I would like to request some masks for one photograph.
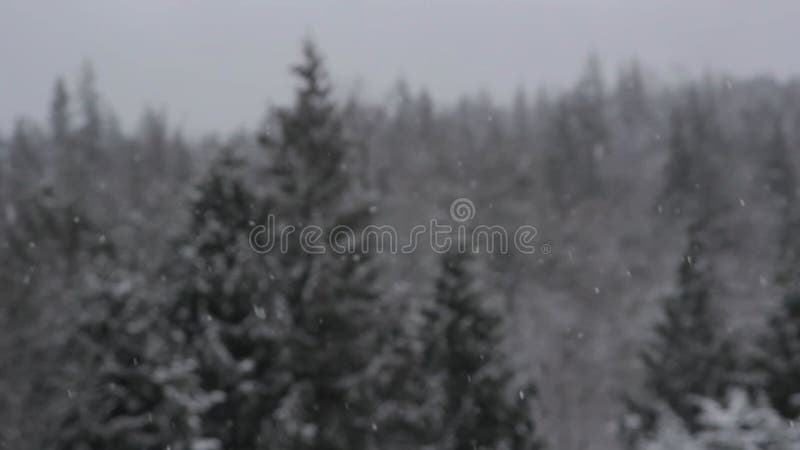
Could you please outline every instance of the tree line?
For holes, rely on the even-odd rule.
[[[331,100],[330,86],[320,57],[312,44],[305,45],[302,62],[292,69],[299,81],[294,104],[273,111],[277,134],[261,136],[268,157],[263,164],[250,164],[229,146],[210,162],[188,199],[188,215],[166,245],[163,261],[151,254],[133,255],[97,229],[90,212],[80,212],[81,202],[94,206],[81,189],[103,191],[103,182],[78,177],[65,183],[77,191],[71,199],[51,189],[37,194],[36,202],[14,204],[13,230],[30,233],[45,231],[24,226],[28,223],[54,228],[49,235],[10,236],[8,251],[29,254],[32,264],[14,254],[26,278],[8,281],[20,294],[19,302],[7,301],[7,308],[38,308],[35,319],[58,332],[58,336],[17,323],[23,330],[8,337],[22,340],[25,353],[38,350],[54,361],[50,364],[37,360],[17,366],[15,375],[40,384],[25,392],[3,392],[10,414],[4,445],[22,448],[102,449],[395,448],[539,448],[531,407],[535,392],[527,383],[519,386],[504,358],[500,314],[487,303],[488,294],[475,287],[472,256],[463,253],[444,256],[433,296],[413,311],[409,305],[389,303],[382,295],[382,268],[376,255],[357,253],[345,256],[305,253],[297,244],[281,255],[258,255],[248,245],[249,230],[260,217],[272,212],[287,224],[347,225],[356,230],[369,222],[372,194],[347,162],[356,155],[343,129],[339,106]],[[156,126],[144,148],[159,154],[135,155],[166,171],[163,152],[149,146],[165,140],[164,132]],[[59,83],[54,104],[54,140],[65,138],[64,93]],[[92,147],[80,147],[79,167],[94,175]],[[86,125],[75,138],[99,139],[92,125]],[[44,262],[64,255],[63,266],[43,268]],[[62,283],[54,291],[41,292],[56,275]],[[136,183],[130,194],[148,194]],[[148,171],[141,176],[173,181]],[[72,181],[96,182],[94,186],[74,185]],[[50,423],[31,421],[36,416],[49,419]],[[19,320],[12,309],[7,322]]]
[[[566,90],[519,91],[507,106],[482,93],[445,106],[402,82],[382,104],[334,93],[319,54],[309,43],[293,72],[299,83],[292,104],[269,111],[261,133],[241,132],[225,137],[187,138],[159,111],[146,111],[137,130],[126,132],[98,92],[93,71],[85,67],[73,89],[60,79],[54,86],[47,124],[21,119],[0,142],[0,200],[3,205],[0,345],[6,358],[0,379],[0,443],[7,448],[101,449],[394,448],[616,448],[620,442],[633,448],[719,448],[753,430],[794,443],[785,425],[798,415],[798,324],[795,151],[800,144],[800,84],[766,78],[735,80],[724,76],[660,84],[635,62],[620,69],[614,84],[605,79],[598,58],[590,58],[582,75]],[[532,222],[553,247],[553,255],[417,254],[405,257],[368,253],[310,255],[293,245],[284,253],[257,254],[247,244],[250,229],[272,213],[282,226],[362,227],[380,220],[402,226],[443,211],[455,197],[470,197],[479,208],[476,220],[510,227]]]

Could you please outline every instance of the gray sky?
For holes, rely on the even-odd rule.
[[[459,94],[486,89],[505,101],[520,84],[532,89],[543,83],[559,85],[573,79],[589,52],[597,52],[609,74],[619,62],[635,57],[667,78],[711,69],[740,76],[771,72],[783,76],[800,73],[799,40],[800,0],[505,0],[457,1],[453,0],[295,1],[142,0],[134,1],[82,0],[61,1],[0,0],[0,130],[6,132],[15,116],[44,117],[54,77],[63,75],[73,82],[83,60],[93,61],[101,91],[129,128],[146,105],[166,108],[171,118],[190,131],[226,131],[241,125],[253,126],[262,116],[268,101],[285,101],[291,85],[286,66],[297,59],[300,38],[308,34],[316,39],[326,55],[334,78],[344,87],[353,87],[359,79],[366,95],[384,95],[399,77],[405,77],[413,87],[426,86],[437,99],[451,100]]]

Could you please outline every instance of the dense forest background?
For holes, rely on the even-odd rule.
[[[769,78],[739,79],[713,74],[700,79],[660,82],[635,62],[608,72],[590,57],[582,74],[568,89],[519,92],[511,104],[499,104],[487,93],[466,96],[453,104],[437,104],[435,96],[400,83],[382,103],[331,89],[320,54],[308,43],[294,72],[299,82],[294,103],[267,111],[260,130],[245,130],[228,136],[186,137],[158,110],[145,111],[133,132],[123,128],[98,90],[92,69],[87,65],[75,82],[55,81],[46,124],[21,117],[8,136],[0,136],[0,321],[0,449],[186,449],[551,448],[555,449],[690,448],[796,448],[800,439],[791,422],[800,411],[800,293],[796,282],[800,251],[795,160],[800,144],[800,81]],[[550,254],[438,255],[427,249],[404,255],[309,256],[295,248],[284,254],[256,254],[247,244],[249,230],[272,212],[290,224],[390,224],[402,231],[447,215],[452,200],[469,197],[477,207],[475,222],[509,227],[532,223]]]

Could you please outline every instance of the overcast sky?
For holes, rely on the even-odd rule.
[[[132,1],[84,0],[0,0],[0,130],[6,132],[17,115],[44,117],[54,77],[63,75],[73,82],[83,61],[91,60],[97,73],[100,90],[128,127],[133,125],[144,106],[165,107],[171,118],[190,131],[227,131],[241,125],[252,126],[262,117],[267,103],[286,99],[291,83],[286,66],[297,59],[300,39],[307,34],[315,38],[326,55],[334,78],[342,86],[352,88],[359,79],[367,95],[384,95],[400,76],[414,87],[426,86],[436,98],[450,100],[460,94],[486,89],[505,101],[520,84],[532,90],[542,83],[558,85],[573,79],[590,51],[600,55],[608,74],[618,63],[635,57],[667,78],[710,70],[738,75],[773,73],[786,77],[800,72],[800,0],[507,0],[457,1],[453,0],[297,1],[144,0]]]

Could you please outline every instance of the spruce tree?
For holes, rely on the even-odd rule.
[[[715,313],[711,297],[713,282],[712,268],[704,252],[704,243],[708,240],[705,220],[690,225],[688,232],[688,247],[678,268],[678,291],[663,300],[663,317],[655,328],[655,339],[640,356],[646,372],[645,387],[651,402],[664,404],[693,432],[699,429],[697,397],[723,400],[727,390],[735,381],[735,371],[737,367],[732,341],[726,336]]]
[[[120,267],[119,262],[103,257],[89,276],[92,280],[82,291],[80,301],[83,312],[78,318],[76,331],[68,341],[72,354],[65,379],[71,382],[66,386],[69,404],[53,443],[54,448],[66,450],[99,450],[111,448],[125,450],[172,448],[176,450],[189,449],[180,441],[188,430],[188,410],[177,395],[172,384],[183,377],[179,372],[166,370],[167,355],[163,354],[166,342],[156,303],[143,294],[153,294],[153,281]]]
[[[7,205],[8,216],[0,228],[4,241],[0,251],[0,258],[7,262],[2,283],[2,314],[3,346],[0,350],[13,363],[4,369],[3,382],[16,386],[1,409],[0,421],[13,423],[7,434],[10,445],[19,446],[22,442],[33,447],[43,447],[46,439],[52,438],[66,403],[71,403],[64,393],[70,379],[66,368],[76,355],[69,343],[75,334],[75,323],[81,310],[81,299],[99,258],[106,257],[109,250],[100,238],[101,234],[74,202],[66,201],[53,190],[46,188]],[[29,420],[32,414],[39,416],[36,421]]]
[[[268,172],[271,189],[263,196],[264,214],[275,214],[277,226],[317,226],[325,233],[316,245],[320,252],[304,247],[297,238],[289,239],[287,251],[274,251],[264,257],[275,262],[280,295],[289,317],[282,369],[288,373],[290,381],[275,415],[273,436],[278,448],[309,449],[361,449],[373,447],[379,427],[376,393],[383,375],[380,370],[383,340],[377,282],[376,259],[358,238],[371,213],[368,195],[357,182],[359,176],[351,173],[357,148],[346,138],[340,112],[331,96],[331,88],[320,55],[312,44],[307,42],[303,49],[303,61],[292,69],[300,83],[293,106],[275,111],[276,133],[266,133],[261,140],[270,151],[273,163]],[[335,248],[327,237],[343,225],[351,231]]]
[[[58,145],[64,145],[67,141],[71,132],[71,120],[69,108],[70,107],[69,96],[63,79],[59,78],[54,85],[49,116],[51,137],[53,142]]]
[[[797,232],[800,221],[800,211],[797,204],[797,183],[794,165],[786,138],[779,117],[773,125],[773,129],[765,149],[766,158],[763,170],[763,178],[765,187],[775,200],[780,220],[778,236],[778,244],[779,250],[775,280],[778,285],[785,290],[785,294],[790,295],[795,291],[800,291],[800,244],[800,236]]]
[[[598,194],[603,187],[598,167],[598,161],[609,144],[609,132],[605,112],[606,99],[604,82],[597,57],[590,57],[582,75],[573,90],[557,101],[549,113],[550,122],[547,140],[548,147],[545,161],[547,168],[547,180],[555,205],[562,212],[567,212],[581,202]]]
[[[77,98],[81,113],[82,119],[80,134],[81,144],[86,147],[84,151],[92,162],[96,156],[100,142],[103,121],[100,97],[96,85],[96,77],[93,66],[87,62],[82,67],[77,86]]]
[[[633,130],[642,127],[648,123],[652,118],[652,113],[649,108],[647,88],[642,68],[638,61],[633,61],[622,68],[618,77],[616,91],[616,96],[618,104],[620,118],[623,124]]]
[[[270,300],[270,278],[246,240],[253,222],[254,197],[243,181],[243,162],[226,149],[212,164],[207,177],[199,184],[191,206],[193,214],[186,230],[176,245],[177,258],[157,267],[162,276],[145,278],[140,284],[133,281],[143,277],[134,273],[115,279],[112,272],[85,304],[90,308],[75,342],[89,356],[94,372],[76,393],[78,401],[62,426],[59,449],[99,449],[104,448],[243,449],[270,448],[265,437],[279,390],[285,385],[275,364],[279,357],[276,322]],[[157,287],[146,291],[150,298],[144,301],[145,281]]]
[[[247,449],[266,448],[266,424],[276,404],[276,399],[284,382],[275,367],[280,355],[277,338],[278,334],[271,294],[272,280],[250,247],[247,239],[254,220],[255,197],[244,181],[243,162],[227,149],[213,164],[206,178],[200,185],[192,205],[193,215],[187,231],[178,249],[181,258],[169,277],[179,283],[166,307],[172,343],[173,365],[191,369],[177,388],[188,401],[188,419],[193,426],[188,444],[221,449]]]
[[[783,416],[788,419],[796,419],[800,414],[800,292],[793,290],[785,293],[779,310],[772,314],[768,321],[766,330],[759,340],[759,352],[756,358],[756,364],[763,376],[764,389],[773,407]]]
[[[800,274],[798,270],[800,260],[800,243],[797,230],[800,223],[797,206],[795,173],[781,125],[779,120],[775,123],[771,137],[767,143],[764,173],[765,186],[776,199],[781,221],[778,235],[779,255],[776,267],[776,284],[781,289],[782,300],[778,310],[773,312],[769,318],[767,326],[760,337],[754,363],[758,371],[763,377],[763,387],[773,407],[783,416],[788,419],[796,419],[800,414]]]
[[[768,137],[762,147],[765,157],[762,177],[764,188],[776,198],[779,211],[782,215],[788,213],[796,199],[797,182],[789,147],[783,129],[782,118],[773,113]]]
[[[716,105],[713,100],[694,88],[689,88],[678,100],[670,112],[668,144],[670,153],[666,168],[666,180],[659,198],[659,210],[664,211],[673,216],[696,218],[703,214],[717,214],[723,206],[723,199],[721,195],[723,178],[719,174],[717,162],[720,150],[725,147],[718,120]]]
[[[422,367],[430,371],[430,377],[440,383],[441,423],[435,424],[432,432],[435,448],[457,450],[484,449],[534,449],[540,447],[532,414],[531,403],[535,394],[535,387],[531,384],[515,389],[514,374],[503,350],[502,321],[478,283],[477,259],[470,253],[453,251],[442,256],[441,272],[437,280],[434,302],[426,309],[427,345]]]
[[[14,126],[7,153],[9,174],[13,183],[8,187],[14,199],[32,194],[31,185],[36,186],[25,181],[28,177],[35,178],[41,178],[44,171],[43,155],[38,150],[37,139],[38,131],[31,122],[24,120],[18,120]]]

